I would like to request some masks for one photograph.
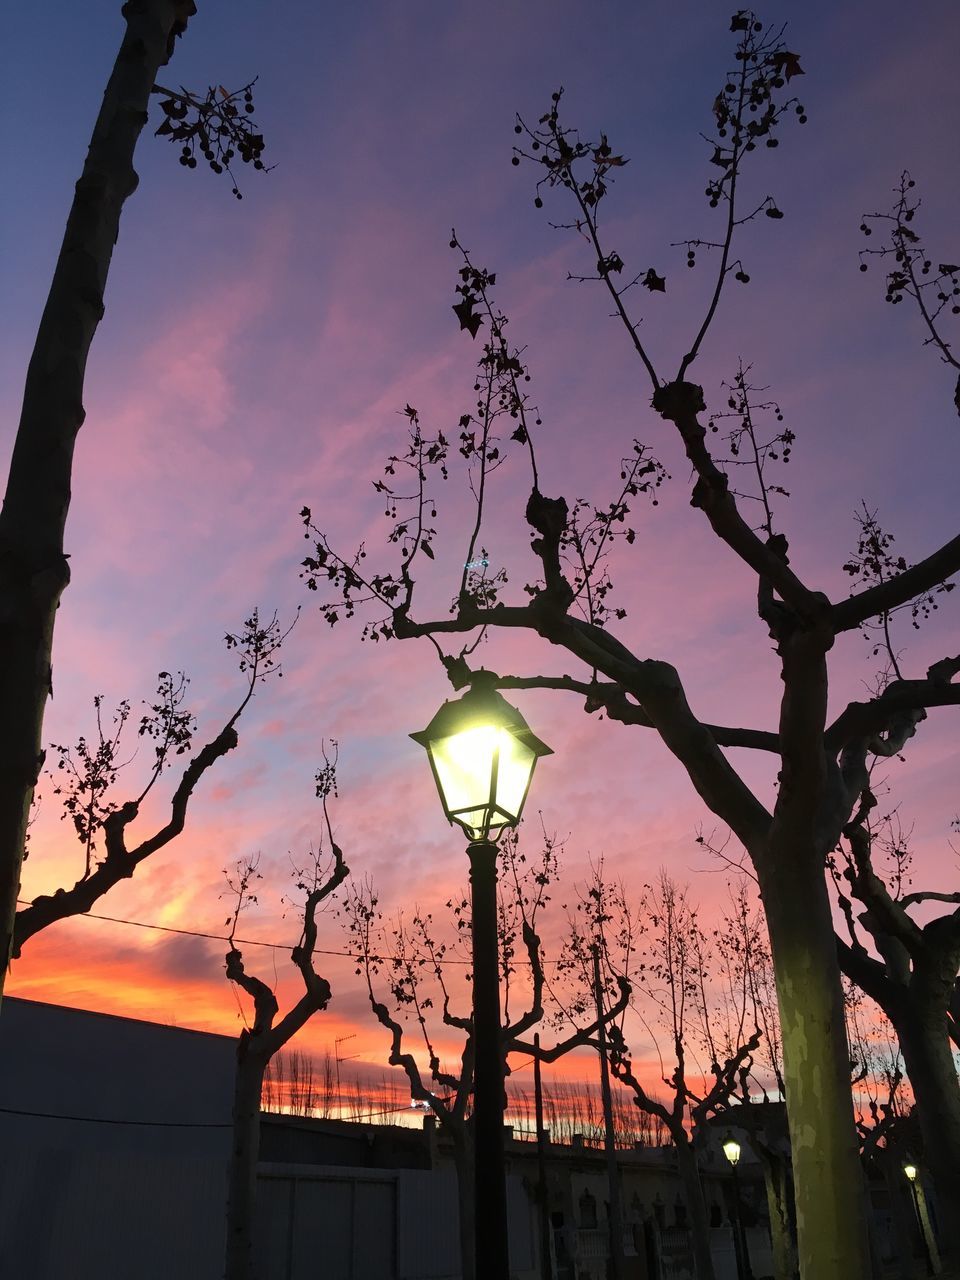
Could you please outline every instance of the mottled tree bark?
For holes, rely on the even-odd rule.
[[[148,99],[159,67],[168,61],[175,41],[196,9],[193,0],[129,0],[123,7],[127,28],[111,74],[75,195],[28,369],[21,414],[0,521],[0,797],[0,993],[9,961],[28,815],[43,758],[41,735],[46,698],[52,693],[52,644],[57,606],[70,575],[64,544],[75,439],[84,419],[83,384],[90,345],[104,311],[104,292],[123,205],[138,185],[132,157],[147,116]]]
[[[799,1264],[803,1280],[851,1280],[870,1275],[862,1185],[853,1115],[840,976],[822,857],[787,847],[775,851],[772,866],[760,859],[760,878],[774,961],[783,1040],[784,1072],[795,1182]]]

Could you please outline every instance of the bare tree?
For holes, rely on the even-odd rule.
[[[143,803],[170,766],[193,749],[195,718],[184,705],[188,682],[183,673],[160,672],[155,703],[147,705],[137,728],[138,736],[153,747],[150,771],[134,796],[119,804],[112,796],[119,774],[130,761],[121,759],[131,712],[130,702],[122,702],[107,725],[100,696],[95,699],[96,737],[81,737],[75,746],[53,745],[56,763],[51,772],[53,793],[62,801],[62,817],[70,821],[83,850],[84,867],[73,887],[38,896],[16,913],[12,956],[17,959],[28,939],[55,922],[90,910],[113,886],[133,876],[138,866],[182,834],[193,792],[209,769],[238,745],[237,725],[260,684],[280,672],[278,653],[290,629],[283,631],[275,614],[264,623],[255,609],[236,634],[226,634],[227,648],[235,652],[245,684],[243,695],[219,732],[191,755],[171,797],[169,818],[153,832],[129,844],[130,833]]]
[[[544,1083],[543,1096],[544,1115],[552,1142],[569,1143],[574,1134],[580,1134],[589,1142],[600,1146],[604,1139],[603,1104],[599,1089],[583,1080],[561,1080]],[[659,1116],[640,1111],[622,1090],[613,1095],[613,1131],[617,1146],[629,1151],[636,1147],[663,1147],[669,1136]],[[524,1089],[513,1087],[510,1092],[515,1112],[521,1111],[525,1121],[524,1128],[532,1131],[529,1093]]]
[[[225,872],[233,901],[225,969],[228,979],[236,984],[254,1001],[253,1023],[244,1027],[238,1042],[233,1111],[233,1133],[228,1192],[224,1280],[250,1280],[253,1275],[254,1213],[260,1132],[260,1113],[266,1069],[273,1056],[298,1033],[314,1013],[325,1010],[332,996],[329,982],[315,971],[314,956],[318,936],[317,913],[350,873],[340,847],[334,839],[328,808],[329,797],[336,792],[336,743],[332,752],[317,775],[317,794],[321,798],[329,855],[324,852],[324,840],[311,852],[309,866],[294,871],[297,888],[302,895],[302,927],[299,942],[291,949],[291,959],[301,976],[305,990],[297,1001],[281,1018],[277,998],[268,983],[246,971],[242,955],[234,942],[238,920],[243,909],[256,901],[258,856],[241,859],[233,872]]]
[[[280,1051],[268,1062],[264,1076],[262,1110],[326,1119],[333,1115],[336,1096],[336,1074],[333,1054],[327,1049],[319,1066],[314,1059],[301,1050],[295,1049],[288,1054]]]
[[[584,1080],[558,1080],[544,1082],[542,1091],[545,1122],[552,1142],[569,1143],[574,1135],[580,1135],[589,1143],[599,1146],[605,1141],[602,1101],[600,1089]],[[659,1147],[667,1141],[668,1137],[659,1116],[639,1111],[622,1090],[613,1095],[613,1114],[615,1143],[618,1148],[629,1150],[639,1147]],[[508,1108],[515,1128],[535,1135],[533,1100],[527,1087],[520,1085],[513,1080],[508,1091]]]
[[[262,169],[263,140],[250,120],[252,84],[235,94],[212,88],[204,98],[162,88],[154,82],[197,9],[194,0],[130,0],[121,8],[126,28],[106,89],[67,222],[64,237],[27,372],[22,409],[0,519],[0,718],[5,729],[0,737],[0,995],[11,953],[21,867],[33,793],[43,764],[42,725],[46,701],[52,690],[52,644],[58,602],[71,576],[63,545],[76,437],[84,421],[83,395],[86,364],[92,340],[104,313],[104,293],[123,206],[139,183],[132,161],[152,93],[159,97],[165,118],[157,131],[181,146],[181,163],[195,168],[197,148],[214,172],[226,172],[240,194],[229,165],[235,156]]]
[[[877,819],[878,794],[887,789],[887,783],[874,784],[874,776],[893,754],[883,749],[860,779],[859,801],[828,864],[846,925],[846,936],[836,937],[841,967],[877,1004],[895,1028],[914,1095],[930,1175],[942,1205],[960,1199],[960,1085],[952,1048],[959,1042],[956,1020],[960,943],[960,892],[912,889],[913,859],[897,807]],[[892,259],[887,278],[887,301],[912,296],[928,328],[927,344],[937,346],[945,362],[960,369],[937,327],[941,313],[960,293],[960,267],[942,262],[934,271],[914,222],[919,206],[909,174],[902,174],[897,201],[891,213],[866,215],[861,228],[869,236],[877,224],[890,232],[877,250],[863,250],[862,258]],[[939,597],[953,588],[950,582],[910,601],[884,609],[863,627],[872,655],[882,663],[874,681],[879,694],[905,681],[905,650],[896,643],[898,622],[908,615],[913,629],[939,609]],[[864,504],[858,515],[858,546],[843,567],[862,587],[883,590],[907,566],[895,548],[895,536],[881,524],[878,513]],[[960,1228],[951,1214],[944,1214],[942,1250],[944,1265],[960,1269]],[[946,904],[947,909],[933,915],[932,903]]]
[[[468,996],[470,921],[469,901],[465,895],[451,898],[447,904],[455,922],[454,938],[445,940],[430,914],[416,908],[408,921],[401,913],[392,923],[384,921],[373,885],[353,886],[344,919],[358,960],[357,974],[364,977],[372,1013],[390,1036],[389,1064],[404,1069],[413,1099],[427,1103],[452,1145],[458,1188],[461,1264],[464,1280],[474,1280],[474,1174],[471,1116],[475,1050],[472,1014],[456,1012],[458,1002]],[[541,859],[529,866],[515,833],[508,833],[500,844],[502,869],[498,897],[498,926],[502,1008],[501,1051],[506,1075],[511,1053],[536,1054],[538,1049],[523,1037],[544,1018],[546,981],[541,943],[536,928],[538,915],[550,899],[548,890],[557,873],[556,843],[545,836]],[[588,1043],[597,1030],[597,1020],[570,1029],[554,1046],[538,1051],[544,1061],[554,1061],[574,1048]],[[456,1066],[444,1061],[438,1049],[438,1035],[460,1037],[462,1046]],[[412,1023],[428,1068],[423,1071],[416,1053],[404,1048],[404,1035]],[[623,985],[618,1002],[605,1013],[605,1019],[614,1020],[624,1011],[630,989]],[[459,969],[464,983],[454,983],[450,975]],[[382,986],[387,988],[390,1006],[380,993]]]
[[[847,937],[837,936],[841,964],[846,974],[875,1001],[894,1027],[915,1100],[926,1165],[941,1206],[960,1204],[960,1086],[954,1052],[958,1037],[954,1011],[960,955],[960,893],[911,889],[908,836],[895,813],[875,821],[871,815],[877,799],[866,786],[857,812],[846,828],[834,865],[839,900],[847,926]],[[960,1225],[949,1211],[940,1214],[942,1260],[946,1267],[960,1267]],[[947,909],[938,914],[930,910],[933,903],[946,904]]]
[[[666,472],[645,442],[621,447],[620,483],[610,501],[569,503],[542,493],[534,444],[541,418],[528,392],[526,352],[507,339],[507,318],[493,301],[494,273],[476,266],[454,234],[461,263],[454,310],[462,328],[475,337],[483,331],[473,406],[460,419],[459,452],[467,462],[475,505],[450,617],[421,618],[413,613],[415,580],[425,559],[433,561],[435,482],[446,470],[451,443],[441,430],[430,435],[410,405],[410,446],[390,460],[378,488],[386,494],[391,542],[401,553],[398,567],[370,570],[368,552],[342,558],[304,508],[305,531],[313,546],[302,567],[307,588],[333,590],[319,605],[330,623],[368,607],[367,637],[430,638],[456,688],[472,680],[467,659],[480,635],[519,629],[535,633],[579,662],[580,675],[499,674],[496,687],[556,689],[582,697],[585,709],[655,733],[686,773],[697,795],[747,850],[761,890],[775,964],[780,1006],[787,1105],[793,1136],[801,1270],[806,1280],[832,1275],[864,1280],[869,1262],[843,1025],[840,977],[824,865],[859,802],[871,759],[900,751],[931,707],[960,704],[960,655],[945,657],[917,679],[894,679],[873,698],[853,698],[832,722],[828,721],[829,655],[838,637],[901,606],[929,599],[960,567],[960,536],[837,602],[791,567],[790,543],[773,519],[778,490],[769,468],[787,459],[794,438],[780,427],[781,411],[740,369],[722,393],[736,426],[721,436],[721,409],[708,413],[703,389],[689,380],[728,288],[750,283],[739,248],[743,228],[761,215],[779,221],[783,213],[771,195],[744,200],[747,175],[759,155],[780,143],[787,119],[807,119],[792,89],[803,69],[780,29],[767,30],[749,9],[732,18],[737,53],[712,106],[709,206],[722,211],[719,232],[681,240],[689,265],[714,264],[705,307],[671,364],[656,363],[632,308],[641,288],[654,300],[666,283],[656,266],[631,272],[608,238],[601,216],[624,158],[604,135],[588,139],[561,121],[560,91],[535,126],[518,119],[515,163],[535,166],[538,206],[556,192],[573,206],[568,224],[589,256],[588,278],[604,291],[652,390],[652,409],[681,448],[693,475],[691,500],[724,548],[753,575],[754,605],[778,655],[783,693],[768,726],[710,724],[693,709],[676,666],[632,648],[613,596],[606,555],[615,539],[636,540],[627,518],[639,495],[655,496]],[[489,571],[483,543],[495,470],[517,448],[529,459],[532,487],[526,509],[537,573],[519,601],[506,600],[506,574]],[[765,800],[727,758],[731,747],[764,753],[776,765],[776,783]],[[893,251],[906,280],[887,281],[891,298],[914,297],[929,327],[937,326],[915,271]],[[776,425],[768,430],[761,408],[766,403]],[[947,343],[939,341],[940,354],[952,364]],[[463,644],[448,654],[441,643]]]
[[[289,1106],[295,1115],[308,1115],[312,1110],[315,1087],[313,1060],[304,1053],[295,1051],[291,1056],[290,1073]]]
[[[581,967],[594,948],[599,948],[609,971],[626,979],[634,989],[634,1008],[642,1002],[654,1011],[653,1023],[640,1013],[659,1055],[662,1080],[670,1099],[666,1103],[647,1090],[634,1069],[621,1018],[609,1031],[612,1073],[629,1090],[638,1109],[658,1118],[674,1144],[689,1213],[698,1280],[714,1280],[709,1224],[696,1151],[710,1117],[724,1110],[748,1074],[761,1034],[758,1028],[748,1033],[751,1004],[746,980],[739,993],[728,991],[737,1006],[735,1025],[722,1028],[715,1023],[716,994],[711,990],[715,977],[709,942],[685,890],[662,871],[654,886],[646,886],[643,905],[639,910],[629,902],[622,883],[605,884],[601,867],[595,868],[593,880],[580,893],[578,916],[571,925],[566,952]],[[671,1043],[664,1057],[654,1026],[658,1024]],[[695,1065],[701,1052],[710,1064],[706,1070]]]

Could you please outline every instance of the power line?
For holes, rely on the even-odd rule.
[[[88,911],[65,917],[66,919],[85,918],[185,936],[191,936],[226,943],[230,942],[230,938],[206,932],[120,918]],[[288,943],[283,944],[259,940],[233,938],[234,942],[247,946],[259,946],[277,950],[292,951],[292,945]],[[362,958],[349,952],[314,948],[314,953],[357,959]],[[18,906],[32,906],[32,902],[18,899]],[[455,963],[469,963],[466,961],[455,961]],[[385,955],[382,959],[393,959]]]
[[[50,1119],[86,1123],[165,1128],[232,1128],[232,1122],[183,1122],[140,1120],[119,1118],[80,1116],[10,1108],[0,1106],[0,1113],[36,1118]],[[407,1104],[394,1106],[349,1117],[350,1121],[354,1122],[410,1110]],[[271,1114],[285,1114],[265,1112],[261,1114],[261,1120],[269,1118]],[[343,1117],[320,1117],[324,1119],[343,1119]],[[298,1116],[294,1118],[315,1118]]]
[[[397,1106],[383,1109],[345,1118],[341,1116],[311,1117],[296,1117],[298,1118],[339,1120],[347,1122],[356,1122],[384,1115],[415,1110],[408,1104],[404,1104]]]
[[[0,1112],[7,1114],[39,1118],[89,1123],[134,1126],[183,1128],[232,1128],[232,1122],[182,1122],[138,1120],[68,1115],[0,1107]]]
[[[196,937],[228,944],[232,941],[227,937],[206,932],[120,918],[88,911],[74,914],[63,919],[84,918],[184,936]],[[234,938],[233,942],[245,946],[257,946],[275,950],[292,951],[292,944],[240,938]],[[347,951],[314,947],[313,954],[346,958],[357,963],[365,958],[360,954]],[[472,960],[453,957],[436,962],[441,967],[450,965],[471,966]],[[384,953],[379,953],[369,958],[377,962],[396,961],[406,962],[406,958]],[[540,964],[560,964],[561,960],[542,958]],[[17,905],[29,907],[34,904],[28,900],[17,899]],[[529,960],[518,957],[512,963],[529,966]]]

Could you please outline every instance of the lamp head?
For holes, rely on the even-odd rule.
[[[553,751],[533,734],[520,712],[495,690],[493,673],[481,672],[474,677],[470,688],[459,699],[445,702],[425,730],[409,735],[426,749],[446,817],[461,827],[471,842],[496,840],[503,829],[518,824],[537,759]]]
[[[741,1145],[733,1136],[729,1131],[722,1144],[724,1154],[731,1166],[736,1167],[739,1161],[741,1152]]]

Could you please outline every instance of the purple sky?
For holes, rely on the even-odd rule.
[[[345,552],[365,537],[375,559],[384,537],[372,480],[404,440],[403,404],[414,403],[427,427],[448,432],[472,403],[474,347],[451,315],[457,261],[447,246],[452,225],[478,262],[498,272],[498,298],[527,354],[544,422],[539,448],[543,492],[609,502],[632,437],[648,441],[673,474],[657,509],[637,504],[638,542],[618,561],[623,640],[637,653],[677,664],[694,707],[705,719],[775,727],[779,682],[774,654],[753,609],[754,584],[689,507],[689,479],[676,442],[649,407],[649,387],[599,289],[565,280],[593,266],[583,241],[547,226],[571,215],[557,195],[536,211],[531,169],[510,167],[515,111],[535,121],[561,84],[566,118],[630,157],[606,209],[607,236],[635,272],[655,264],[668,291],[635,299],[653,358],[672,371],[700,321],[711,278],[706,263],[690,273],[671,241],[716,233],[719,217],[704,200],[711,105],[733,56],[728,9],[714,4],[371,2],[352,6],[283,5],[283,22],[248,1],[201,6],[161,83],[236,87],[258,73],[257,104],[272,173],[241,172],[243,203],[203,168],[189,173],[148,127],[137,155],[141,186],[127,206],[88,375],[68,537],[74,575],[60,611],[47,739],[63,743],[90,729],[91,696],[147,698],[159,669],[186,669],[201,731],[215,732],[240,687],[221,640],[255,604],[286,617],[306,605],[284,656],[285,679],[261,693],[241,724],[241,746],[196,797],[187,834],[100,905],[106,914],[216,933],[222,928],[220,867],[259,848],[268,882],[243,934],[281,941],[292,931],[278,904],[288,857],[319,831],[312,782],[322,736],[341,740],[338,835],[356,875],[374,875],[384,904],[441,903],[466,876],[459,838],[444,827],[420,751],[405,735],[425,724],[449,689],[427,646],[359,647],[358,628],[325,626],[297,579],[304,502]],[[742,356],[798,435],[781,513],[796,568],[835,599],[849,590],[840,566],[857,542],[853,511],[865,498],[914,561],[954,533],[959,435],[950,374],[928,347],[912,309],[884,305],[881,268],[857,272],[861,213],[888,207],[902,168],[910,167],[924,201],[918,221],[935,261],[956,259],[960,99],[955,62],[960,26],[954,0],[933,0],[911,11],[887,0],[867,5],[770,5],[759,14],[769,25],[784,20],[806,75],[794,82],[810,123],[785,122],[779,150],[757,155],[747,183],[758,200],[770,192],[786,216],[746,227],[739,247],[752,283],[730,289],[693,374],[713,406]],[[6,199],[0,207],[4,260],[0,386],[4,460],[13,438],[25,369],[71,194],[123,25],[114,0],[18,8],[6,20]],[[516,701],[557,754],[543,764],[531,804],[567,841],[564,901],[592,851],[638,888],[664,864],[714,903],[724,878],[693,842],[705,814],[679,768],[647,733],[586,718],[575,699],[533,693]],[[14,972],[14,993],[222,1029],[236,1026],[236,1007],[222,976],[222,944],[79,920],[33,942]],[[953,888],[957,860],[947,845],[960,760],[950,711],[936,712],[889,775],[907,825],[914,824],[919,880]],[[27,897],[75,877],[78,852],[49,799],[37,824],[23,888]],[[527,475],[503,469],[503,524],[488,546],[493,562],[510,566],[513,591],[532,575],[521,516]],[[445,602],[453,592],[469,513],[459,475],[445,487],[435,576],[423,597]],[[957,647],[957,607],[952,597],[921,632],[900,628],[909,674]],[[482,661],[496,669],[573,671],[572,660],[506,636],[485,646]],[[833,710],[860,695],[873,669],[864,640],[852,635],[834,653]],[[338,1000],[310,1034],[314,1047],[364,1016],[347,964],[329,961]],[[769,763],[743,763],[768,800]],[[377,1060],[377,1036],[365,1031],[364,1053]],[[332,919],[328,947],[344,945]]]

